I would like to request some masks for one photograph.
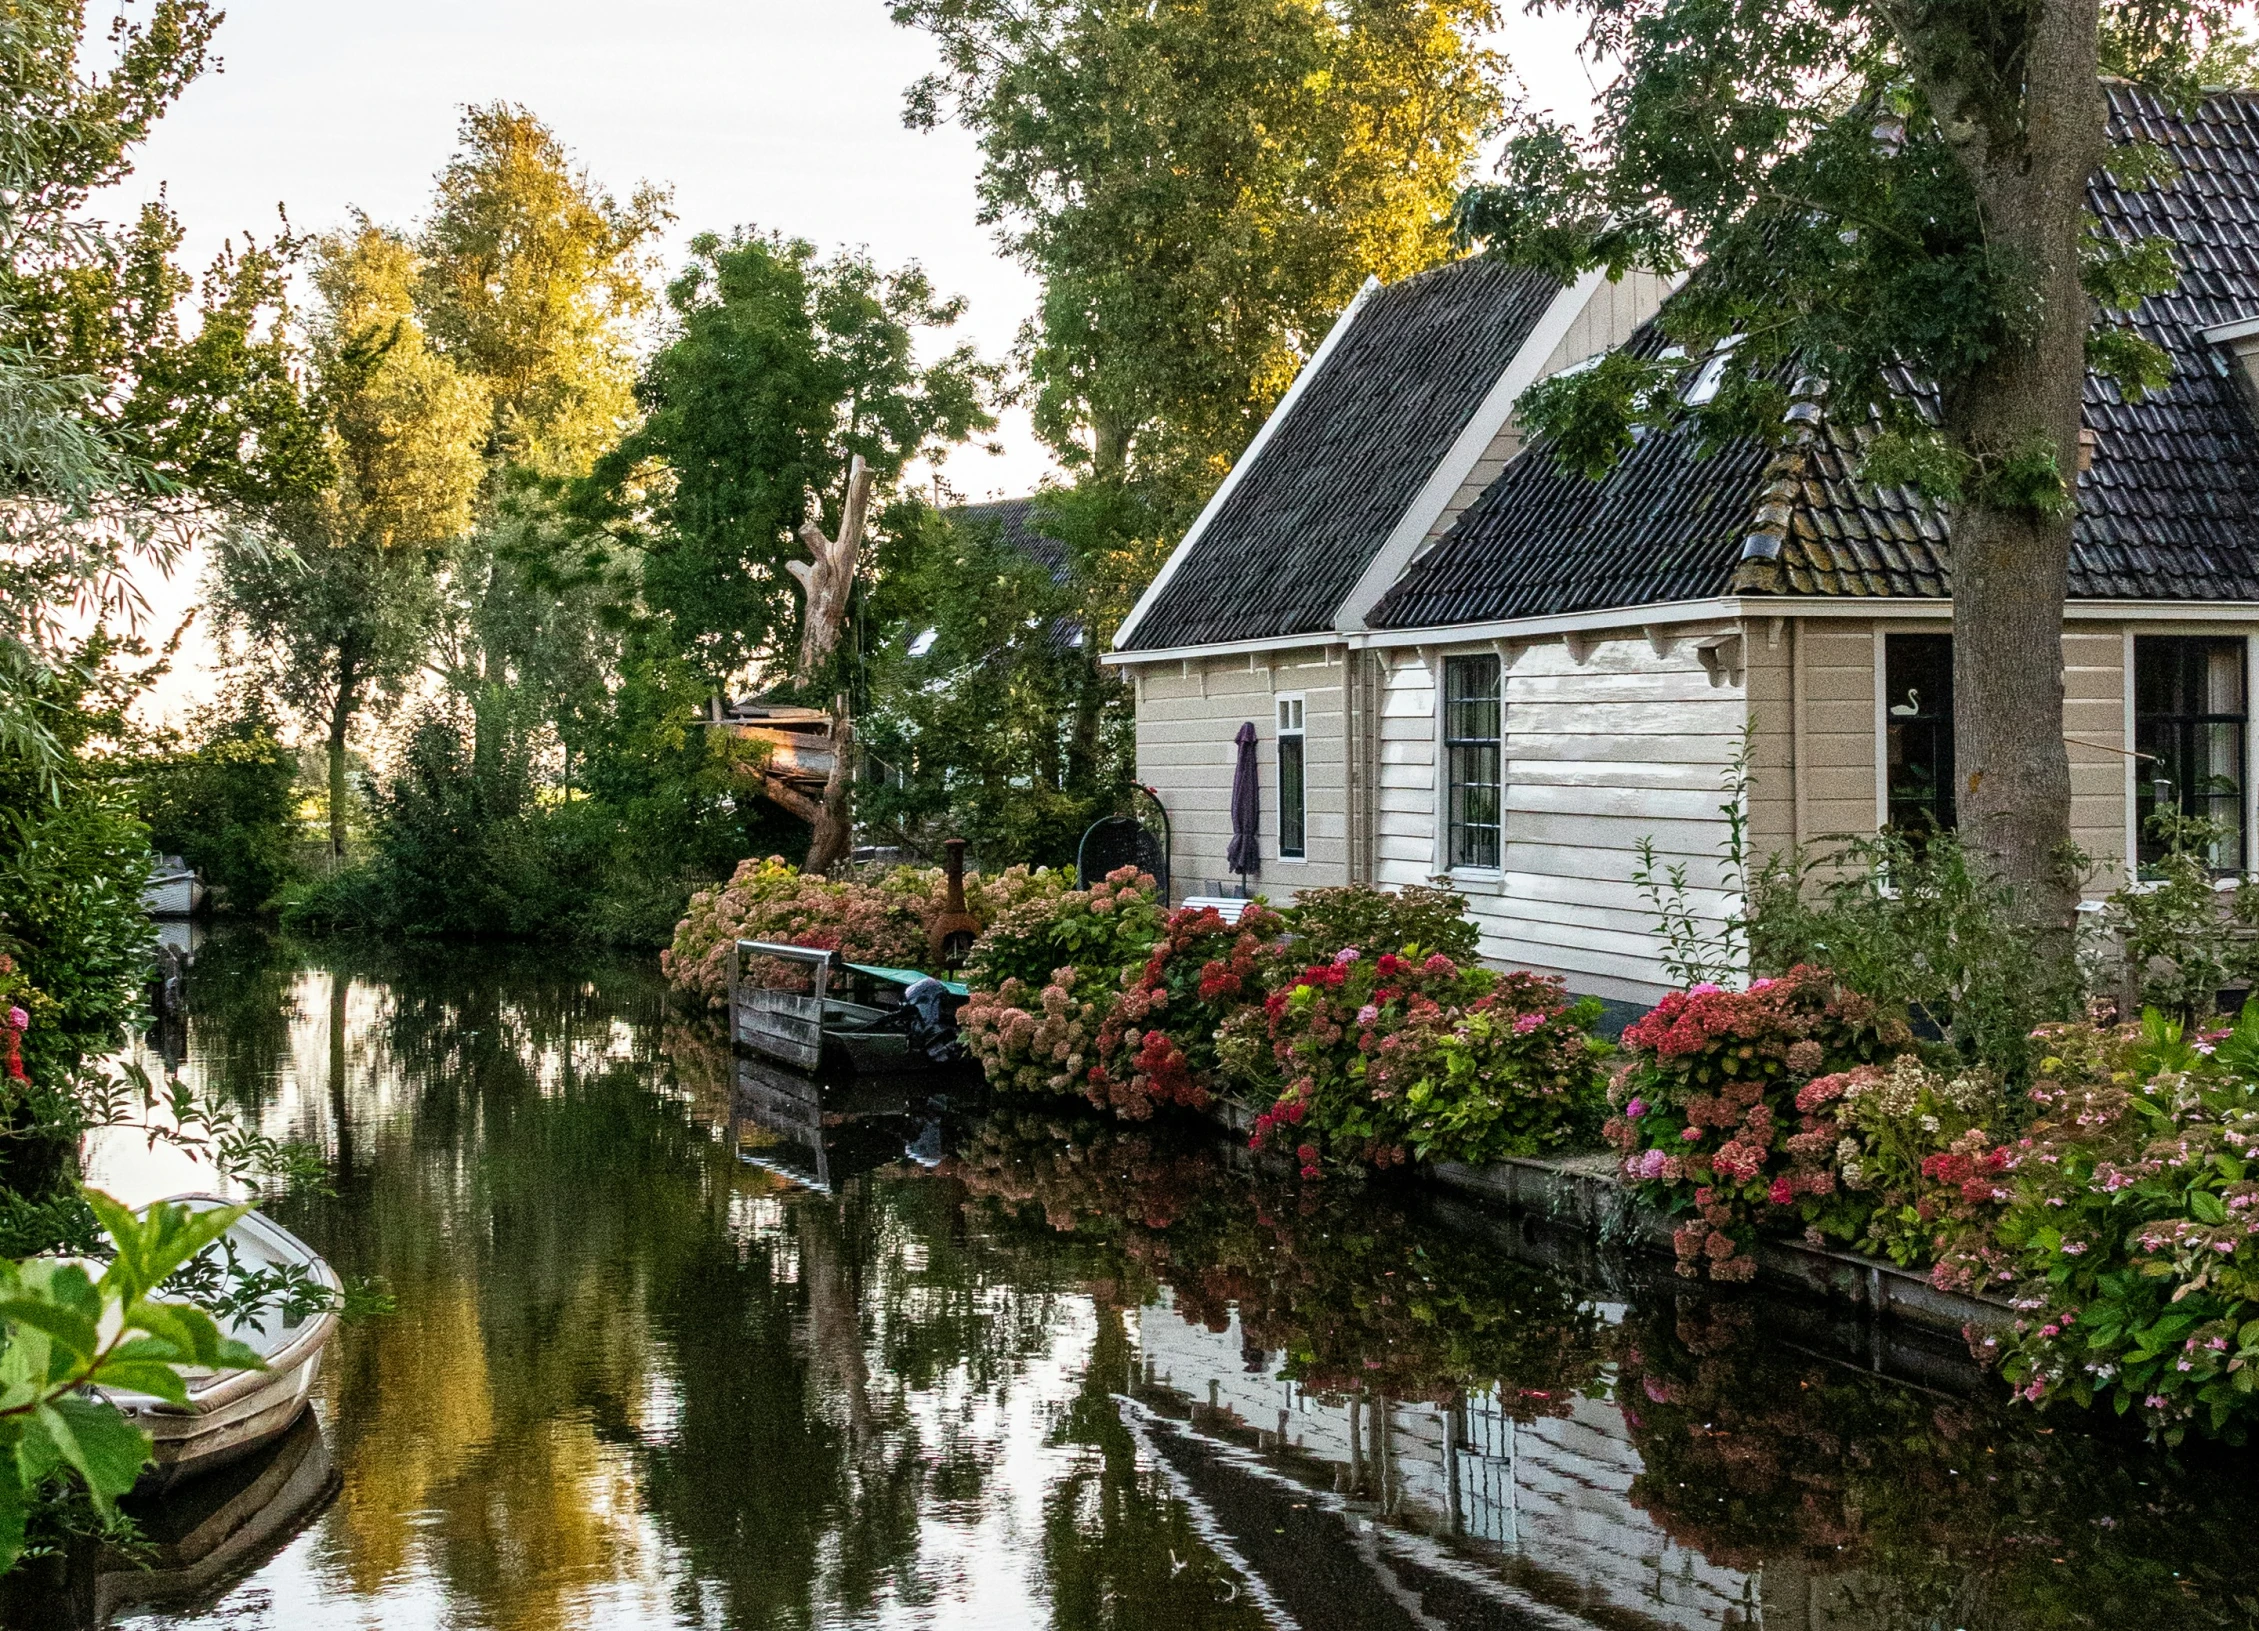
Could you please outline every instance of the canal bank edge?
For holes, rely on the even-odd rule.
[[[1598,1153],[1551,1158],[1523,1157],[1481,1167],[1439,1162],[1412,1168],[1415,1180],[1559,1226],[1573,1227],[1596,1239],[1671,1256],[1669,1219],[1641,1204],[1617,1181],[1615,1156]],[[1926,1276],[1878,1259],[1790,1240],[1767,1239],[1756,1247],[1759,1276],[1765,1282],[1797,1289],[1938,1332],[1956,1334],[2008,1326],[2017,1315],[2009,1302],[1938,1289]],[[1241,1102],[1220,1098],[1211,1102],[1210,1116],[1243,1137],[1253,1129],[1256,1111]]]

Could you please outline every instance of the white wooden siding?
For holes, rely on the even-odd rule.
[[[1504,677],[1504,849],[1500,873],[1457,877],[1483,933],[1483,953],[1493,961],[1563,974],[1578,991],[1649,1001],[1670,987],[1651,913],[1632,880],[1640,840],[1652,839],[1662,860],[1686,862],[1697,911],[1721,915],[1733,900],[1721,887],[1722,787],[1746,714],[1741,687],[1713,683],[1692,642],[1717,630],[1692,628],[1661,657],[1637,630],[1591,645],[1580,664],[1558,640],[1526,648]],[[1433,666],[1399,653],[1388,677],[1382,724],[1378,881],[1397,886],[1430,882],[1437,870],[1438,784]]]
[[[1318,648],[1227,659],[1144,665],[1138,674],[1137,750],[1140,779],[1159,789],[1170,818],[1175,896],[1208,892],[1215,881],[1237,882],[1225,862],[1230,834],[1230,793],[1239,724],[1250,721],[1258,728],[1262,823],[1262,891],[1283,903],[1301,889],[1348,882],[1344,650]],[[1275,695],[1299,691],[1305,698],[1306,859],[1282,861],[1278,855],[1278,829]]]

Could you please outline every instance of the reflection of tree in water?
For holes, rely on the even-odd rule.
[[[332,1434],[346,1487],[320,1541],[327,1569],[367,1593],[432,1569],[462,1620],[542,1629],[585,1620],[590,1594],[640,1580],[738,1626],[799,1625],[933,1596],[919,1563],[923,1521],[978,1522],[1011,1391],[1056,1343],[1073,1286],[1061,1268],[969,1229],[955,1187],[881,1173],[828,1196],[800,1193],[736,1163],[685,1110],[660,1047],[664,1011],[647,979],[486,947],[472,953],[326,947],[297,991],[362,992],[308,1059],[329,1073],[303,1090],[329,1114],[338,1151],[352,1151],[334,1197],[305,1197],[277,1209],[348,1273],[381,1273],[398,1299],[398,1315],[343,1332],[331,1355]],[[299,960],[262,975],[281,1053]]]
[[[2259,1625],[2259,1565],[2249,1549],[2259,1507],[2245,1458],[2207,1450],[2216,1467],[2149,1448],[2134,1437],[2081,1431],[2076,1418],[1945,1397],[1802,1356],[1765,1333],[1761,1304],[1688,1300],[1638,1307],[1622,1327],[1618,1399],[1644,1465],[1631,1497],[1677,1540],[1732,1568],[1762,1569],[1768,1612],[1793,1594],[1808,1604],[1812,1622],[1870,1631],[1924,1631],[1935,1625],[1982,1631]]]
[[[186,976],[189,1008],[189,1046],[204,1091],[246,1111],[262,1111],[271,1103],[291,1057],[293,1023],[297,1013],[292,989],[305,964],[302,946],[251,927],[232,927],[202,943]]]

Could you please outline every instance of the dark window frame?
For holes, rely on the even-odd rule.
[[[1926,632],[1886,632],[1883,637],[1884,809],[1886,828],[1913,836],[1932,831],[1952,831],[1956,824],[1951,635]]]
[[[1502,871],[1504,826],[1503,724],[1504,720],[1503,666],[1496,655],[1446,656],[1443,666],[1442,709],[1446,796],[1446,863],[1448,870]]]
[[[2210,858],[2216,874],[2241,874],[2249,851],[2248,772],[2250,711],[2250,658],[2247,638],[2233,635],[2135,635],[2133,664],[2135,777],[2134,838],[2137,870],[2153,867],[2163,857],[2165,846],[2150,834],[2149,823],[2166,792],[2179,813],[2218,820],[2227,834]],[[2192,705],[2194,691],[2208,681],[2211,656],[2232,657],[2238,703],[2234,710]],[[2225,746],[2233,771],[2227,775],[2212,767],[2214,746]],[[2226,781],[2228,786],[2203,789],[2200,781]],[[2172,695],[2158,696],[2159,681]]]
[[[1307,860],[1307,741],[1306,696],[1297,692],[1276,697],[1275,763],[1278,817],[1278,855],[1281,860]]]

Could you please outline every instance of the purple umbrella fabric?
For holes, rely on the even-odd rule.
[[[1260,811],[1259,774],[1256,749],[1257,731],[1253,722],[1243,723],[1236,734],[1237,755],[1231,794],[1232,835],[1227,851],[1227,866],[1244,877],[1260,874]]]

